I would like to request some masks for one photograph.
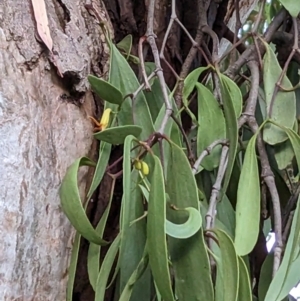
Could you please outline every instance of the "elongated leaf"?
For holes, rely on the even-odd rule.
[[[88,80],[93,90],[98,96],[104,100],[113,104],[121,105],[123,101],[123,96],[120,90],[119,90],[108,82],[92,75],[88,75]]]
[[[147,241],[149,257],[149,261],[153,277],[159,291],[164,301],[174,301],[174,297],[172,291],[170,274],[168,264],[168,256],[166,240],[165,222],[166,216],[166,202],[163,172],[159,158],[154,155],[154,161],[153,170],[151,174],[151,187],[149,197],[147,224]]]
[[[134,100],[132,105],[132,100],[128,97],[123,101],[120,112],[118,114],[118,124],[122,126],[123,125],[137,125],[142,127],[141,139],[143,140],[148,138],[149,135],[154,131],[150,113],[146,100],[144,96],[143,92],[140,92]],[[138,89],[140,85],[132,69],[126,60],[115,46],[111,43],[111,62],[110,67],[109,82],[118,89],[120,90],[123,95],[128,95],[134,93]]]
[[[189,75],[185,78],[184,82],[183,95],[183,102],[187,104],[187,100],[190,95],[194,89],[196,84],[198,81],[199,77],[203,71],[207,70],[210,67],[200,67],[189,73]]]
[[[123,144],[125,139],[128,135],[134,135],[132,136],[137,137],[141,134],[142,130],[143,129],[139,126],[131,125],[126,125],[128,126],[124,126],[112,127],[100,132],[94,134],[94,137],[99,140],[109,143],[114,145]]]
[[[192,207],[188,207],[190,208],[185,208],[178,211],[186,211],[188,214],[188,219],[182,224],[176,224],[171,222],[166,219],[165,224],[166,222],[166,234],[175,238],[184,239],[188,238],[192,236],[198,232],[201,227],[202,223],[202,217],[199,211],[199,210],[198,210]],[[140,188],[144,196],[147,201],[149,200],[149,193],[147,189],[142,185],[139,185]]]
[[[188,98],[194,89],[196,84],[198,81],[199,77],[203,71],[207,70],[209,68],[207,67],[200,67],[196,69],[189,73],[189,75],[185,78],[184,83],[182,98],[183,103],[187,113],[191,118],[193,122],[193,123],[197,124],[197,119],[188,106]]]
[[[229,200],[225,194],[224,194],[222,199],[217,205],[217,218],[225,225],[227,230],[225,232],[232,238],[230,239],[234,239],[235,233],[235,225],[236,223],[235,218],[236,220],[235,212]]]
[[[72,247],[72,251],[69,268],[68,271],[68,280],[66,294],[66,301],[73,301],[73,291],[75,280],[77,264],[78,260],[78,256],[80,244],[80,239],[81,237],[79,233],[77,232],[76,232],[73,245]]]
[[[146,223],[145,219],[141,220],[137,223],[130,224],[134,221],[139,218],[144,214],[143,201],[141,191],[137,186],[139,181],[139,174],[137,170],[131,170],[131,153],[132,143],[136,138],[133,136],[127,136],[124,145],[123,168],[123,195],[120,219],[120,225],[122,238],[120,247],[119,264],[120,268],[119,291],[122,292],[129,278],[137,267],[143,255],[146,242]],[[141,295],[145,296],[145,298],[150,295],[150,274],[148,270],[135,286],[131,297],[131,301],[137,301],[141,300]]]
[[[224,179],[223,184],[223,189],[224,193],[226,192],[230,179],[235,160],[237,150],[238,140],[238,128],[235,109],[233,103],[230,86],[228,88],[227,78],[219,73],[218,75],[220,79],[220,84],[223,102],[225,119],[226,123],[226,135],[229,141],[228,161]]]
[[[101,181],[104,175],[109,159],[111,151],[111,144],[106,143],[101,141],[100,145],[99,156],[96,167],[95,172],[87,197],[89,200],[97,188]]]
[[[300,7],[298,2],[293,0],[279,0],[281,3],[291,15],[291,16],[296,18],[298,15],[300,11]]]
[[[91,242],[102,245],[106,245],[108,243],[100,237],[91,224],[87,216],[83,207],[78,188],[77,180],[77,176],[79,167],[85,165],[92,166],[96,165],[92,161],[85,157],[83,157],[78,159],[69,167],[61,185],[59,194],[60,192],[61,205],[64,212],[76,230],[85,238]]]
[[[237,300],[250,301],[252,301],[252,294],[250,282],[249,275],[246,265],[242,258],[238,256],[239,276],[239,282],[238,295]]]
[[[238,260],[233,243],[229,236],[222,230],[213,230],[213,231],[217,237],[219,245],[219,250],[218,252],[219,258],[215,258],[217,266],[216,292],[216,296],[215,301],[225,301],[229,300],[236,301],[238,294],[239,281]]]
[[[148,254],[144,254],[144,255],[139,263],[137,267],[132,274],[128,280],[120,297],[119,301],[129,301],[133,291],[133,288],[136,283],[141,277],[144,273],[148,265],[148,263],[149,259]]]
[[[102,301],[104,300],[105,292],[108,280],[108,278],[111,272],[114,261],[119,250],[119,247],[121,236],[119,233],[118,235],[114,240],[109,249],[104,259],[99,272],[96,285],[95,296],[95,301]]]
[[[273,95],[275,86],[282,72],[282,70],[279,64],[275,54],[271,47],[265,43],[266,51],[264,58],[264,66],[263,70],[264,84],[267,108],[267,114],[268,118],[269,118],[282,126],[289,128],[293,128],[296,116],[296,99],[294,91],[288,92],[278,91],[278,92],[273,101],[272,100]],[[284,131],[277,127],[269,123],[265,125],[263,132],[263,138],[265,142],[272,145],[283,142],[283,141],[287,140],[287,136]],[[292,88],[292,85],[286,75],[283,78],[282,83],[283,87],[288,88]]]
[[[299,236],[300,230],[300,196],[298,197],[297,206],[294,215],[291,229],[282,262],[270,285],[264,301],[280,301],[289,294],[290,290],[300,281],[299,267],[300,263],[300,234]]]
[[[260,276],[259,280],[258,293],[259,300],[262,301],[264,300],[269,287],[272,280],[273,261],[274,257],[274,253],[272,252],[268,254],[261,268]]]
[[[209,301],[213,301],[213,289],[210,271],[210,266],[207,252],[201,228],[194,236],[183,240],[170,237],[168,239],[170,254],[175,276],[175,286],[176,294],[179,300],[184,300],[195,301],[200,299]],[[166,189],[170,199],[170,203],[175,205],[178,208],[182,208],[191,207],[199,210],[199,206],[198,199],[199,199],[197,185],[187,158],[182,149],[171,142],[170,156],[168,166],[168,173]],[[173,210],[169,210],[168,219],[172,222],[178,224],[185,222],[185,219]]]
[[[257,135],[254,135],[249,142],[246,151],[244,161],[241,172],[238,188],[236,210],[236,219],[235,242],[236,253],[241,256],[245,255],[251,252],[256,243],[259,231],[260,213],[260,182],[255,147],[256,139]]]
[[[99,273],[100,257],[101,246],[91,243],[90,243],[88,251],[87,262],[87,267],[89,279],[90,283],[94,290],[95,291],[96,290],[96,286],[97,278]],[[110,196],[108,204],[96,228],[96,230],[100,237],[103,237],[104,232],[108,216],[111,206],[115,184],[115,180],[114,178],[111,185]]]
[[[196,83],[196,86],[198,94],[198,120],[199,124],[197,136],[197,157],[212,143],[217,140],[226,138],[226,134],[225,119],[223,113],[219,104],[210,91],[203,85],[199,83]],[[208,170],[212,170],[219,165],[221,150],[221,145],[216,146],[210,154],[204,158],[201,164],[204,168]]]
[[[131,53],[132,43],[132,35],[129,35],[125,36],[117,45],[116,43],[117,48],[118,48],[124,51],[126,55],[127,60],[130,53]]]
[[[278,167],[279,170],[282,170],[286,168],[292,161],[295,155],[294,154],[293,148],[290,141],[288,140],[284,142],[283,143],[275,145],[274,148],[275,153],[275,157]]]
[[[234,82],[228,77],[224,75],[223,74],[222,79],[224,84],[226,84],[228,91],[228,92],[230,95],[235,112],[236,118],[239,118],[242,112],[242,105],[243,103],[241,91],[240,89],[235,82]]]

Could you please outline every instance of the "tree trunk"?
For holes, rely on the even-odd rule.
[[[93,17],[89,15],[83,4],[70,0],[56,1],[45,1],[53,45],[54,60],[44,44],[37,40],[36,25],[31,1],[1,0],[0,5],[0,147],[1,151],[0,180],[0,210],[1,220],[0,231],[1,235],[0,256],[0,288],[2,300],[65,300],[65,295],[69,261],[74,231],[61,210],[58,191],[67,168],[76,158],[90,154],[93,142],[91,124],[87,117],[95,112],[94,98],[87,88],[86,76],[93,71],[100,76],[107,71],[107,49],[104,45],[99,28]],[[86,179],[81,177],[80,181],[83,193],[86,185]],[[58,75],[58,68],[63,77]]]
[[[61,0],[45,1],[50,30],[54,46],[52,56],[38,36],[35,18],[31,1],[2,0],[0,4],[0,71],[2,75],[0,79],[0,144],[2,163],[0,167],[0,212],[2,219],[0,230],[2,241],[0,248],[0,290],[2,294],[2,300],[65,300],[65,295],[69,261],[74,231],[61,210],[58,191],[67,168],[76,158],[87,155],[94,157],[96,146],[92,138],[92,127],[87,117],[99,110],[87,85],[86,76],[91,72],[101,77],[106,75],[107,69],[108,50],[98,25],[83,5],[85,1]],[[149,0],[141,1],[105,0],[113,24],[117,41],[129,33],[134,35],[134,51],[136,52],[138,38],[144,34],[146,29],[146,7]],[[166,58],[175,69],[180,71],[181,61],[187,54],[191,44],[176,26],[168,43]],[[194,37],[197,30],[198,18],[195,13],[195,0],[178,1],[179,17]],[[157,1],[155,28],[160,46],[169,21],[168,0]],[[235,14],[221,16],[228,11],[230,3],[235,1],[223,0],[216,12],[219,19],[227,17],[227,21],[233,31]],[[245,20],[257,0],[241,1],[243,9],[240,13],[241,20]],[[165,75],[169,84],[172,85],[172,72],[164,65]],[[82,195],[88,183],[86,177],[79,177]],[[99,8],[104,19],[110,20],[103,6]]]

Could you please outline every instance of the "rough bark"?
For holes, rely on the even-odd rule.
[[[55,0],[46,2],[50,30],[54,44],[55,57],[59,65],[63,78],[59,76],[45,46],[35,38],[36,26],[31,1],[1,0],[0,5],[0,151],[1,156],[0,175],[0,211],[1,219],[0,232],[1,236],[0,255],[0,282],[1,300],[65,300],[65,295],[69,261],[74,231],[61,210],[58,190],[67,168],[76,158],[90,154],[92,145],[92,127],[86,115],[93,115],[95,110],[93,96],[87,89],[86,75],[92,71],[100,75],[106,72],[107,47],[106,52],[99,28],[83,6],[83,1]],[[79,179],[83,192],[86,184],[86,178],[80,175]]]

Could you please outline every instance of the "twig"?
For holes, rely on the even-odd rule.
[[[148,78],[146,74],[144,59],[143,52],[143,44],[146,39],[146,37],[141,37],[139,40],[138,49],[138,53],[140,61],[140,65],[142,76],[143,76],[144,84],[146,91],[151,91],[151,87],[149,83]]]
[[[227,146],[223,146],[220,161],[220,163],[216,180],[214,185],[213,185],[210,199],[209,203],[209,207],[206,216],[206,230],[211,229],[214,227],[214,223],[216,214],[216,206],[223,179],[225,174],[226,169],[228,160],[228,153],[229,147]]]
[[[231,78],[234,78],[243,65],[244,65],[248,62],[256,59],[255,50],[255,45],[251,45],[239,58],[239,59],[226,70],[225,74]],[[268,27],[264,35],[264,39],[267,43],[271,41],[273,35],[285,19],[286,17],[286,11],[285,9],[281,9],[281,11],[275,16],[273,20]],[[259,49],[261,53],[262,56],[265,51],[264,46],[261,44],[259,44]]]
[[[194,175],[196,174],[201,163],[204,158],[209,155],[216,146],[220,144],[222,145],[226,145],[228,142],[228,140],[222,139],[218,140],[217,140],[212,143],[204,150],[202,152],[194,164],[192,168],[192,171]]]
[[[156,73],[159,80],[160,86],[162,91],[164,102],[165,102],[166,110],[163,120],[160,127],[158,131],[158,133],[163,134],[167,123],[173,111],[171,103],[169,99],[166,85],[162,69],[161,67],[159,54],[155,40],[156,37],[153,31],[154,14],[155,6],[155,0],[150,0],[149,6],[148,7],[147,30],[146,34],[147,40],[152,50],[153,55],[156,68]]]

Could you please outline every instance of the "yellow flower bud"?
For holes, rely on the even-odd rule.
[[[105,130],[107,127],[109,122],[110,116],[110,114],[112,110],[110,109],[106,109],[104,112],[100,121],[100,124],[101,130]]]
[[[143,161],[141,161],[141,171],[144,176],[147,176],[149,173],[149,167],[147,163]]]
[[[140,160],[135,160],[134,165],[135,169],[140,170],[142,169],[142,164]]]

